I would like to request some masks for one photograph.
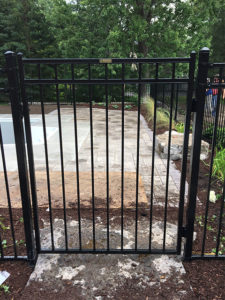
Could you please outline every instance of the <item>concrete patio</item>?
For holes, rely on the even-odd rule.
[[[74,181],[70,180],[71,176],[76,176],[75,142],[74,133],[74,123],[73,110],[68,108],[62,108],[61,112],[64,166],[65,176],[66,181],[72,181],[73,184],[68,183],[67,196],[69,199],[76,197],[76,185]],[[128,181],[129,193],[135,193],[131,196],[135,197],[136,177],[137,141],[137,112],[133,111],[125,111],[124,144],[124,152],[125,192],[126,190],[126,181]],[[97,195],[99,183],[106,183],[106,129],[105,110],[101,109],[93,109],[93,130],[94,152],[94,166]],[[87,181],[91,181],[90,115],[88,108],[77,108],[77,114],[79,163],[80,177],[80,184],[88,185]],[[140,144],[139,181],[141,197],[150,197],[151,188],[152,156],[152,147],[153,133],[148,127],[143,117],[141,116]],[[121,172],[121,111],[109,110],[109,161],[110,185],[112,186],[116,178],[116,187],[120,182],[118,174]],[[61,167],[58,122],[58,116],[57,111],[53,111],[45,116],[46,122],[49,167],[51,174],[53,183],[60,189],[61,177]],[[34,156],[37,181],[37,188],[44,193],[43,188],[38,188],[46,184],[46,165],[43,134],[42,119],[41,115],[31,115]],[[154,188],[154,204],[164,206],[166,191],[167,159],[162,159],[155,151]],[[169,162],[168,207],[178,207],[180,178],[180,172],[176,170],[173,162]],[[5,144],[4,146],[10,183],[12,183],[12,193],[18,195],[18,191],[14,191],[16,178],[17,166],[15,148],[15,144]],[[86,199],[91,197],[91,189],[87,188],[83,195]],[[9,120],[11,115],[0,115],[0,121]],[[106,188],[101,188],[101,198],[106,198]],[[0,161],[0,169],[2,172],[2,161]],[[41,194],[39,198],[45,197]],[[10,172],[12,176],[10,180]],[[116,197],[120,197],[119,193]],[[146,198],[142,201],[146,202]]]

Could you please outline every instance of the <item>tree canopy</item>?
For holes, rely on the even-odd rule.
[[[201,47],[206,46],[210,47],[216,59],[224,59],[224,36],[225,4],[223,0],[208,0],[206,5],[206,0],[94,0],[79,0],[75,1],[53,0],[46,1],[42,0],[0,0],[0,50],[2,55],[7,50],[20,51],[29,57],[125,57],[137,55],[137,57],[186,56],[192,50],[198,51]]]

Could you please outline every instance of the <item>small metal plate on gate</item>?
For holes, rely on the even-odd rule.
[[[99,63],[112,63],[112,59],[110,58],[102,58],[104,59],[99,59]]]

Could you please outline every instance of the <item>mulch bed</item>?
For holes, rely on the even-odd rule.
[[[7,293],[2,290],[0,290],[0,298],[1,300],[8,299],[12,300],[17,299],[21,299],[21,297],[22,293],[33,270],[33,267],[29,265],[30,264],[25,261],[7,261],[3,262],[0,262],[0,271],[6,271],[10,273],[9,277],[3,284],[9,287],[9,292]]]
[[[225,261],[219,260],[196,260],[188,262],[184,262],[184,266],[188,275],[192,287],[196,295],[196,299],[225,299],[224,279],[225,277]],[[202,248],[202,241],[203,235],[206,205],[209,179],[209,173],[210,157],[206,160],[200,162],[199,178],[198,185],[198,196],[200,203],[197,202],[196,211],[197,220],[195,222],[195,231],[197,235],[193,245],[193,253],[200,255]],[[221,204],[221,198],[214,203],[209,202],[208,219],[208,229],[206,232],[206,241],[204,253],[208,253],[213,254],[212,251],[216,246],[216,241],[213,237],[217,236],[218,228],[218,223]],[[222,183],[215,178],[212,178],[211,186],[211,190],[215,191],[215,194],[221,194],[222,190]],[[188,160],[187,177],[188,184],[190,182],[189,169],[190,163]],[[181,171],[181,161],[176,161],[175,163],[177,168]],[[223,219],[222,234],[224,237],[224,227],[225,223]]]
[[[210,157],[206,160],[200,162],[199,178],[198,185],[198,197],[201,202],[197,202],[196,208],[196,212],[195,231],[197,233],[197,237],[194,243],[193,248],[193,253],[198,254],[201,252],[202,246],[202,242],[204,227],[205,216],[206,210],[206,205],[208,193],[209,173]],[[219,217],[221,205],[221,198],[214,203],[209,202],[208,219],[208,228],[206,234],[205,253],[213,254],[212,251],[216,246],[216,242],[215,237],[217,236],[218,228]],[[216,195],[220,194],[221,196],[223,186],[221,182],[217,178],[212,178],[211,185],[211,190],[215,191]],[[187,179],[188,183],[190,182],[189,171],[190,162],[188,161],[187,175]],[[181,161],[176,161],[175,163],[177,168],[181,171]],[[224,235],[224,229],[225,221],[223,217],[222,230],[222,235]]]
[[[202,300],[208,300],[225,299],[224,279],[225,277],[225,261],[205,260],[206,261],[200,260],[195,261],[183,262],[184,266],[188,276],[189,280],[197,299]]]

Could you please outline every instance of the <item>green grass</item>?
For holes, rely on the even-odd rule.
[[[213,167],[213,171],[212,175],[216,177],[223,182],[224,182],[225,174],[225,148],[220,150],[219,151],[218,149],[214,158]]]

